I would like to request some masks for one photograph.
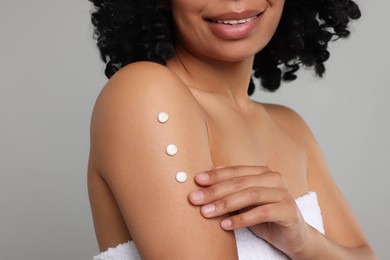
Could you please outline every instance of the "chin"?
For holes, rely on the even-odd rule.
[[[244,61],[248,59],[253,59],[255,55],[263,49],[267,45],[269,41],[265,41],[253,43],[247,43],[242,41],[240,42],[230,43],[218,45],[214,46],[214,48],[207,48],[207,51],[200,54],[203,56],[208,57],[214,60],[224,61],[229,62],[239,62]]]

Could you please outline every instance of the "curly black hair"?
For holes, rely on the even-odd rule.
[[[253,77],[261,80],[261,86],[270,91],[274,91],[279,88],[282,80],[289,81],[296,79],[296,72],[302,66],[313,67],[316,74],[321,77],[325,71],[324,62],[329,59],[328,45],[330,41],[348,37],[350,33],[347,26],[351,20],[360,18],[361,14],[360,10],[356,3],[350,0],[286,0],[280,23],[273,37],[267,46],[256,54],[253,66]],[[106,64],[105,74],[109,79],[123,66],[136,61],[151,61],[165,65],[167,60],[173,56],[175,51],[174,42],[174,26],[172,17],[165,0],[90,0],[94,6],[92,13],[92,23],[95,27],[94,33],[102,59]],[[255,86],[252,80],[247,91],[249,95],[253,94]]]

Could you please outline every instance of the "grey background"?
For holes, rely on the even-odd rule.
[[[88,156],[90,114],[96,97],[106,80],[103,75],[103,67],[94,44],[90,37],[92,30],[89,21],[89,3],[85,0],[47,0],[23,1],[1,0],[0,7],[0,259],[90,259],[98,250],[94,235],[86,189],[86,168]],[[353,24],[353,34],[349,40],[337,42],[331,48],[332,54],[324,80],[314,78],[311,71],[300,73],[300,79],[285,86],[275,94],[259,92],[254,97],[259,100],[284,104],[293,108],[303,116],[319,140],[334,176],[354,210],[362,226],[380,258],[390,259],[388,236],[390,232],[389,216],[390,180],[390,119],[389,40],[387,15],[390,5],[386,0],[359,1],[365,17]]]

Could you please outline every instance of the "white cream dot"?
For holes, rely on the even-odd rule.
[[[165,123],[169,120],[169,116],[168,114],[164,112],[160,112],[158,115],[158,121],[161,123]]]
[[[186,182],[187,178],[187,174],[184,172],[179,172],[176,174],[176,178],[177,182],[182,183]]]
[[[171,144],[169,144],[166,149],[166,153],[171,156],[173,156],[177,154],[178,150],[176,146],[177,145]]]

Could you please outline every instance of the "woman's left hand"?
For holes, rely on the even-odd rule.
[[[221,227],[226,230],[232,230],[247,227],[254,233],[288,255],[291,256],[303,253],[307,246],[310,234],[310,228],[303,218],[296,204],[294,199],[290,194],[288,190],[287,184],[282,174],[272,171],[267,166],[233,166],[235,167],[218,168],[196,175],[195,179],[196,183],[204,188],[190,193],[189,200],[193,205],[201,206],[201,212],[204,217],[209,218],[231,214],[221,222]]]

